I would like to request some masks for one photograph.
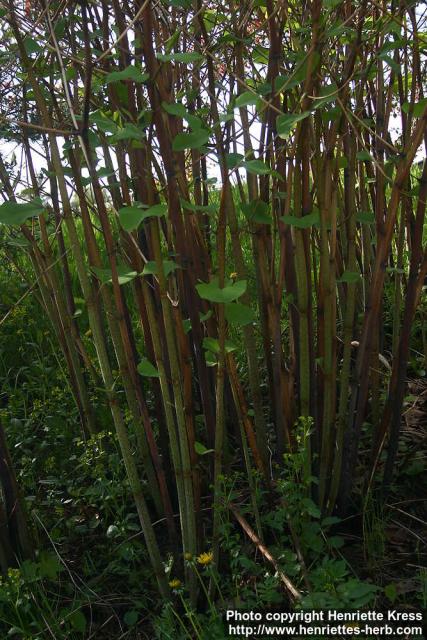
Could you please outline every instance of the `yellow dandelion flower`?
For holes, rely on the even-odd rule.
[[[230,272],[229,278],[232,279],[236,279],[238,275],[237,272],[232,272],[231,274]]]
[[[170,581],[169,580],[169,585],[172,589],[176,589],[180,587],[181,585],[181,581],[178,579],[176,578]]]
[[[197,558],[197,562],[202,565],[205,566],[210,565],[213,560],[213,553],[211,552],[205,552],[200,554]]]

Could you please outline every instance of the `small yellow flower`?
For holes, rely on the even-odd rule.
[[[197,558],[197,562],[202,565],[205,566],[210,565],[213,560],[213,553],[211,552],[205,552],[200,554]]]
[[[232,279],[236,279],[238,275],[237,272],[232,272],[231,274],[230,272],[229,278]]]
[[[188,561],[191,561],[193,559],[193,555],[189,552],[185,552],[187,553],[184,553],[184,559]]]
[[[181,586],[181,582],[179,579],[175,578],[169,582],[169,586],[173,589],[177,589]]]

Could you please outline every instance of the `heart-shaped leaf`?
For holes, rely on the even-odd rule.
[[[130,232],[138,228],[142,221],[150,217],[161,217],[166,214],[168,209],[166,204],[158,204],[147,208],[139,207],[135,205],[121,208],[118,212],[121,226],[127,231]]]
[[[40,201],[35,201],[27,203],[19,203],[11,201],[3,203],[0,207],[0,223],[7,225],[21,225],[29,218],[41,215],[46,209]]]
[[[126,80],[131,80],[137,83],[142,83],[146,81],[149,77],[148,73],[144,73],[132,65],[131,65],[120,71],[114,71],[108,74],[105,79],[105,84]]]
[[[277,133],[280,138],[286,139],[291,133],[297,123],[298,122],[306,118],[310,115],[310,111],[305,111],[298,114],[288,114],[282,115],[277,117],[276,123]]]
[[[210,133],[206,130],[201,128],[191,132],[183,133],[176,135],[173,141],[172,145],[173,151],[181,151],[187,149],[196,149],[201,147],[208,142]]]
[[[146,377],[159,377],[159,372],[150,361],[146,358],[142,358],[140,362],[137,367],[137,370],[140,375]]]
[[[233,301],[240,297],[246,290],[247,284],[246,280],[237,281],[222,288],[219,287],[217,279],[213,279],[210,283],[203,283],[195,286],[200,297],[209,301],[217,303],[228,303]]]
[[[240,326],[244,326],[253,323],[255,319],[255,314],[253,310],[249,307],[243,304],[239,303],[229,303],[225,305],[225,316],[228,322],[232,324]]]

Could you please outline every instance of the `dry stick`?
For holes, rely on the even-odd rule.
[[[273,566],[285,587],[285,588],[292,603],[298,601],[303,597],[301,593],[292,582],[281,570],[277,561],[268,549],[262,542],[234,505],[229,502],[228,507],[235,517],[239,524],[261,553]]]

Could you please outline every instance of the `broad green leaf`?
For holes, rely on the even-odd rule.
[[[40,201],[35,200],[35,201],[27,203],[17,203],[12,201],[4,202],[0,207],[0,224],[11,225],[21,225],[28,219],[42,214],[46,209]]]
[[[196,149],[201,147],[208,142],[210,134],[208,130],[202,129],[198,129],[189,133],[182,133],[177,135],[174,139],[172,145],[173,151],[181,151],[187,149]]]
[[[190,202],[180,197],[180,202],[183,208],[189,211],[198,212],[205,212],[210,214],[216,212],[217,208],[215,205],[197,205]]]
[[[242,211],[245,216],[250,222],[254,222],[262,224],[272,224],[272,219],[268,212],[270,208],[268,204],[261,200],[254,200],[248,203],[241,203],[240,206]]]
[[[28,247],[30,244],[28,240],[26,238],[22,237],[23,238],[8,238],[6,241],[7,244],[11,246],[22,248]]]
[[[236,98],[235,103],[235,107],[237,108],[250,105],[256,105],[259,99],[259,96],[249,91],[245,91]]]
[[[314,108],[318,109],[331,102],[335,100],[337,96],[338,88],[335,82],[330,84],[331,85],[327,85],[321,88],[319,96],[314,99],[313,104]]]
[[[105,84],[126,80],[131,80],[138,83],[142,83],[146,81],[150,76],[146,73],[142,73],[142,71],[132,65],[131,65],[120,71],[114,71],[108,74],[105,79]]]
[[[38,53],[42,51],[42,47],[32,38],[28,36],[25,38],[23,43],[27,54],[32,55],[30,54]]]
[[[277,117],[276,123],[277,133],[280,138],[286,139],[290,134],[298,122],[306,118],[310,115],[310,111],[305,111],[298,114],[288,114],[282,115]]]
[[[119,141],[126,140],[143,140],[145,136],[145,133],[143,129],[131,123],[127,123],[124,127],[117,130],[108,140],[112,145]]]
[[[191,0],[163,0],[166,5],[180,8],[187,9],[191,8],[192,5]]]
[[[142,358],[137,367],[137,370],[140,375],[146,377],[159,377],[160,374],[153,364],[146,358]]]
[[[78,632],[84,634],[86,630],[87,623],[86,618],[84,614],[81,610],[77,610],[69,615],[69,620],[73,628]]]
[[[98,110],[90,114],[89,119],[90,123],[96,125],[102,132],[107,133],[116,133],[118,128],[116,123],[109,117],[101,111]]]
[[[157,269],[157,265],[155,261],[148,261],[145,265],[141,275],[145,276],[148,275],[157,275],[158,271]],[[168,260],[163,260],[163,269],[165,277],[169,275],[179,267],[174,261]]]
[[[121,226],[127,231],[130,232],[138,228],[142,221],[150,217],[163,217],[167,212],[167,204],[158,204],[147,208],[142,208],[134,205],[121,208],[118,212]]]
[[[302,229],[306,229],[310,227],[319,223],[319,213],[316,211],[310,214],[300,217],[293,216],[289,215],[286,215],[280,218],[283,222],[292,226]]]
[[[356,220],[361,223],[367,224],[371,224],[375,222],[375,216],[373,212],[365,211],[361,211],[356,214]]]
[[[246,290],[247,284],[246,280],[242,280],[228,285],[223,288],[219,288],[217,279],[213,279],[210,283],[203,283],[196,286],[199,296],[204,299],[217,303],[228,303],[233,301],[240,297]]]
[[[303,498],[302,500],[302,504],[303,504],[308,514],[314,518],[320,518],[321,514],[320,510],[318,507],[311,498]]]
[[[360,273],[351,271],[345,270],[342,275],[337,281],[346,283],[351,284],[358,282],[360,278]]]
[[[188,52],[186,53],[180,52],[176,53],[162,54],[156,54],[157,59],[164,62],[172,61],[186,63],[190,63],[197,62],[204,59],[202,55],[197,52]]]
[[[244,156],[242,154],[238,153],[229,153],[225,155],[226,165],[228,169],[232,169],[236,167],[238,165],[244,160]]]
[[[243,304],[233,302],[225,305],[225,316],[228,322],[240,326],[244,326],[253,323],[255,320],[255,314],[253,310],[249,307]]]
[[[368,151],[364,150],[362,150],[356,154],[356,159],[362,161],[370,161],[373,159],[371,155]]]
[[[392,604],[394,603],[396,599],[398,594],[396,584],[394,583],[388,583],[384,588],[384,593],[387,598]]]
[[[402,106],[402,110],[406,113],[408,113],[412,105],[413,111],[413,115],[416,117],[421,117],[424,111],[427,106],[427,98],[424,98],[422,99],[416,103],[411,104],[407,102],[405,102]]]
[[[128,266],[124,265],[117,265],[118,281],[121,286],[129,282],[139,274],[135,271],[132,271]],[[98,277],[102,284],[107,284],[112,282],[112,273],[111,269],[98,267],[91,267],[92,272]]]
[[[137,622],[139,617],[139,615],[138,611],[134,610],[129,610],[124,614],[124,618],[123,618],[126,625],[130,627],[134,626]]]
[[[378,57],[390,66],[396,74],[396,75],[400,75],[402,70],[400,65],[389,55],[385,54],[387,53],[383,53]]]
[[[162,106],[165,111],[170,114],[185,119],[194,130],[200,129],[204,125],[201,119],[189,113],[185,107],[180,103],[170,103],[162,102]]]
[[[270,174],[271,170],[262,160],[256,159],[254,160],[250,160],[243,162],[241,166],[249,172],[254,174],[261,175],[265,175]]]
[[[202,344],[205,349],[211,352],[216,354],[220,353],[220,349],[219,340],[215,338],[205,337]],[[225,340],[225,352],[228,353],[235,351],[237,348],[237,346],[229,340]]]
[[[205,455],[210,453],[214,451],[213,449],[208,449],[201,443],[197,441],[195,441],[194,446],[194,448],[197,454],[200,455]]]

